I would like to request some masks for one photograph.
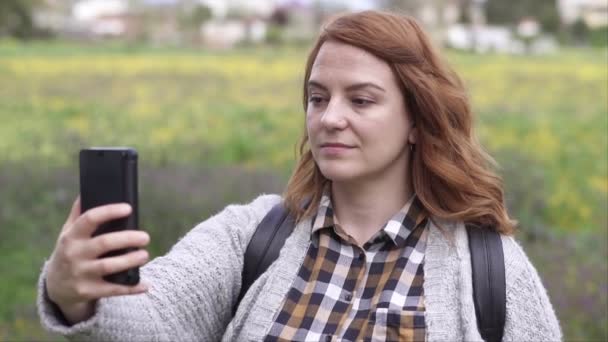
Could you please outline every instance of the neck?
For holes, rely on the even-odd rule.
[[[332,203],[335,214],[340,224],[347,233],[355,238],[359,244],[363,244],[372,236],[381,229],[386,222],[398,211],[403,207],[413,194],[410,175],[401,173],[373,179],[344,182],[332,182]]]

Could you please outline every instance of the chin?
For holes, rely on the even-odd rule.
[[[324,177],[333,182],[343,182],[350,181],[356,179],[359,173],[354,170],[354,168],[343,165],[319,165],[319,168]]]

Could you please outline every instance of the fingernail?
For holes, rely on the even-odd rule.
[[[147,244],[149,242],[150,238],[149,234],[145,232],[141,232],[140,237],[142,243],[146,243]]]

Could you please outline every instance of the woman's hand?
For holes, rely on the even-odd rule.
[[[148,261],[148,253],[144,250],[133,251],[123,255],[97,259],[101,255],[110,251],[130,247],[142,247],[147,245],[149,241],[149,236],[146,232],[135,230],[128,230],[103,234],[94,237],[90,237],[100,224],[129,215],[132,208],[127,204],[111,204],[94,208],[81,215],[80,202],[79,197],[74,203],[68,218],[62,229],[49,262],[46,280],[46,287],[49,298],[59,307],[68,321],[72,324],[88,319],[94,314],[94,306],[97,299],[105,297],[143,293],[147,291],[147,286],[141,282],[135,286],[128,286],[111,283],[104,280],[103,276],[143,265]]]

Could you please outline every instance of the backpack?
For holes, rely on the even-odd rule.
[[[492,342],[501,341],[504,329],[506,309],[505,280],[504,257],[500,235],[495,230],[477,226],[472,224],[467,224],[466,226],[471,256],[474,304],[480,334],[485,341]],[[233,308],[233,314],[247,291],[256,279],[278,258],[280,249],[291,234],[295,226],[295,221],[283,204],[279,203],[272,208],[261,221],[247,247],[244,260],[244,267],[242,275],[242,285],[237,302]]]

